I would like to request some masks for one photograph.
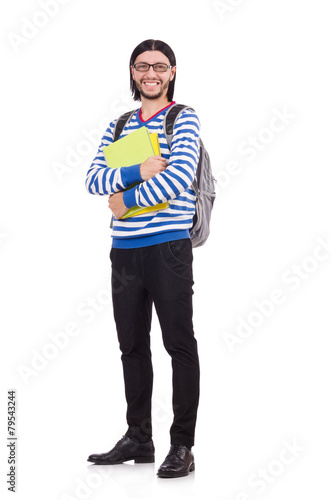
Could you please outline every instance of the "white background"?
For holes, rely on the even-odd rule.
[[[145,1],[67,0],[46,14],[41,0],[7,2],[1,13],[1,201],[0,224],[1,287],[1,332],[4,346],[1,350],[1,496],[12,498],[7,490],[7,389],[17,390],[17,499],[58,500],[115,498],[207,498],[224,500],[329,498],[330,494],[330,302],[331,255],[318,244],[330,238],[330,31],[327,1],[252,0],[196,1],[191,0]],[[196,436],[196,472],[178,480],[160,480],[155,475],[168,450],[171,418],[171,361],[163,347],[157,319],[153,321],[152,342],[155,377],[153,408],[156,464],[97,467],[86,462],[88,454],[109,451],[126,430],[122,370],[110,299],[110,215],[106,198],[90,196],[84,189],[85,175],[108,122],[137,105],[130,100],[128,60],[134,47],[147,38],[163,39],[175,50],[178,67],[175,100],[194,106],[201,120],[203,140],[211,156],[218,185],[210,239],[204,247],[194,250],[194,318],[201,363],[201,395]],[[248,155],[246,142],[256,137],[258,148]],[[225,174],[230,162],[235,162],[238,175]],[[270,296],[275,297],[275,288],[282,303],[271,306]],[[52,337],[62,338],[62,347],[56,347]],[[277,113],[292,117],[276,121]],[[59,163],[66,168],[59,176]]]

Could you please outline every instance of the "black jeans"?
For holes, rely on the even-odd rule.
[[[171,444],[182,444],[193,447],[199,396],[199,363],[197,345],[193,330],[192,313],[193,278],[192,271],[192,247],[190,239],[183,239],[140,248],[126,249],[112,248],[110,254],[112,265],[112,292],[114,315],[122,358],[127,408],[128,435],[143,441],[149,439],[152,435],[151,403],[153,379],[153,372],[150,345],[150,334],[153,302],[160,323],[164,346],[172,359],[173,381],[173,407],[174,419],[170,430]]]

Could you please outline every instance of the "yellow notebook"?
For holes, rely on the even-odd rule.
[[[115,168],[130,166],[144,162],[148,157],[160,154],[160,148],[158,134],[156,133],[149,134],[147,127],[142,127],[107,146],[103,150],[108,167]],[[164,209],[169,207],[169,203],[165,202],[151,207],[145,207],[145,208],[137,206],[130,208],[122,218],[123,219],[136,215],[147,213],[152,211]],[[129,189],[134,186],[130,186]]]
[[[160,146],[159,140],[158,133],[150,133],[150,137],[153,148],[155,155],[161,155]]]

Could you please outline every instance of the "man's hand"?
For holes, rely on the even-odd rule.
[[[168,161],[161,156],[157,155],[158,156],[151,156],[140,165],[140,174],[144,182],[145,181],[150,179],[159,173],[163,172],[168,166]],[[108,205],[116,219],[120,219],[128,210],[123,201],[123,192],[119,192],[109,196]]]
[[[108,203],[108,205],[116,219],[120,219],[128,210],[123,201],[123,192],[119,192],[109,196]]]
[[[167,160],[158,155],[156,156],[151,156],[140,165],[140,174],[143,180],[145,181],[150,179],[159,173],[163,172],[166,168],[168,164]]]

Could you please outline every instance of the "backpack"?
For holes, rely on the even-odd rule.
[[[208,153],[201,139],[200,140],[200,155],[195,178],[193,179],[192,188],[196,195],[195,213],[193,219],[193,224],[190,230],[190,236],[193,248],[201,246],[206,242],[210,232],[210,225],[211,213],[216,196],[215,189],[215,179],[212,173],[210,158]],[[168,109],[165,115],[163,127],[165,136],[170,150],[175,124],[181,112],[185,109],[189,109],[193,111],[195,110],[188,106],[180,104],[175,104]],[[126,124],[138,110],[134,110],[126,113],[120,116],[115,125],[113,140],[117,141]]]

